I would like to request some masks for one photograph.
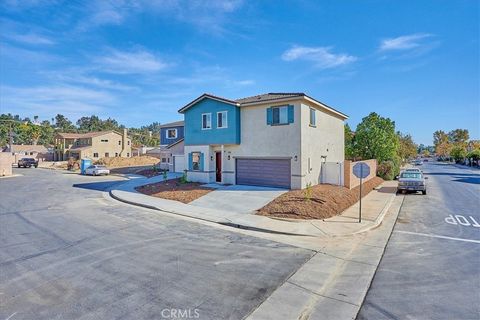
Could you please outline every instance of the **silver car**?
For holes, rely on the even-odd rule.
[[[410,191],[416,192],[421,191],[424,196],[427,192],[426,179],[422,172],[408,171],[403,171],[400,175],[398,180],[398,184],[397,191],[399,192],[406,193]]]
[[[110,174],[110,170],[104,166],[102,165],[94,165],[87,167],[85,170],[85,174],[88,175],[95,175],[93,176],[102,175],[108,175]]]

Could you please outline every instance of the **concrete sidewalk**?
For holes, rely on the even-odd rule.
[[[233,213],[228,211],[205,208],[170,200],[163,199],[145,195],[136,191],[135,187],[164,180],[162,176],[157,176],[152,178],[142,178],[136,177],[122,184],[114,186],[109,192],[113,198],[131,204],[211,222],[243,229],[290,235],[321,237],[331,237],[355,234],[367,231],[379,225],[395,197],[396,181],[387,181],[377,190],[370,192],[362,201],[362,208],[363,217],[362,222],[358,224],[358,204],[353,205],[338,216],[323,220],[297,220],[275,219],[258,215]],[[178,178],[179,174],[168,173],[168,179]]]
[[[404,196],[395,197],[381,225],[369,232],[347,236],[322,239],[323,247],[317,250],[315,255],[293,274],[266,300],[245,319],[250,320],[295,319],[325,320],[350,319],[354,320],[359,312],[381,259],[403,202]]]

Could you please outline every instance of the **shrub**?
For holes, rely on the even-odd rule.
[[[310,181],[309,184],[308,182],[304,191],[305,202],[306,201],[307,201],[311,200],[312,196],[312,184]]]
[[[456,162],[460,162],[462,160],[466,158],[467,154],[466,149],[461,146],[454,146],[451,151],[450,154],[455,160]]]
[[[394,161],[389,160],[383,162],[378,165],[377,170],[377,175],[383,179],[386,180],[393,180],[395,177],[399,172],[399,169],[397,174],[396,172],[396,166],[394,162]]]
[[[182,175],[179,180],[181,181],[179,182],[183,184],[188,183],[187,176],[187,170],[184,170],[184,171]]]
[[[168,178],[167,171],[168,170],[164,170],[163,173],[163,178],[165,184]]]

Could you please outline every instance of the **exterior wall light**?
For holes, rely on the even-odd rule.
[[[297,161],[298,160],[298,156],[296,154],[294,157],[294,161]]]
[[[229,154],[227,158],[228,158],[229,161],[231,158],[231,156]]]

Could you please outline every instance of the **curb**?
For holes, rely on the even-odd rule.
[[[397,196],[396,194],[393,194],[390,199],[386,204],[377,218],[373,224],[351,234],[353,235],[369,231],[378,227],[383,221],[386,214],[390,208],[393,203],[393,202]]]
[[[158,207],[147,205],[141,203],[128,200],[117,196],[111,192],[114,190],[109,190],[108,192],[110,196],[114,199],[128,204],[155,210],[168,213],[199,220],[217,224],[238,229],[260,232],[268,233],[273,234],[295,236],[312,236],[307,234],[293,233],[277,231],[269,229],[254,227],[226,221],[224,222],[201,218],[199,217],[168,210],[158,208]]]
[[[197,216],[174,211],[160,208],[155,206],[143,204],[144,203],[129,200],[114,194],[115,189],[108,189],[109,196],[114,199],[128,204],[172,214],[208,222],[212,223],[216,223],[220,225],[239,229],[265,233],[290,236],[296,236],[325,238],[341,237],[350,236],[368,231],[378,227],[382,222],[385,216],[396,196],[395,194],[391,196],[390,200],[386,203],[384,207],[376,219],[373,224],[369,225],[362,229],[351,233],[341,234],[338,235],[334,234],[325,234],[323,235],[287,232],[280,231],[236,223],[226,218],[222,218],[224,221],[208,218],[204,218]]]

